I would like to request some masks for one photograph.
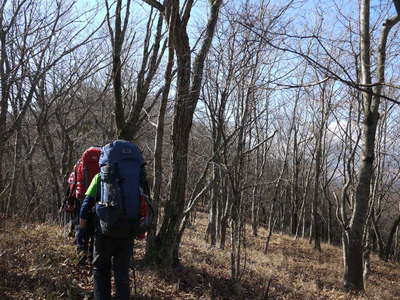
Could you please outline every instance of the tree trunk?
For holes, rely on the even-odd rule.
[[[385,247],[384,242],[379,229],[378,226],[377,221],[375,218],[374,213],[373,211],[370,220],[370,224],[371,222],[372,226],[376,240],[378,254],[381,259],[384,259],[385,254]]]
[[[21,165],[20,163],[21,145],[21,135],[20,128],[18,128],[16,132],[15,140],[14,145],[14,150],[13,167],[11,181],[11,185],[8,200],[6,215],[11,216],[13,215],[13,212],[15,212],[18,206],[19,199],[16,197],[17,179],[18,179]],[[12,202],[12,206],[11,208],[11,204]]]
[[[48,163],[51,174],[50,182],[52,193],[51,201],[51,205],[47,205],[48,209],[47,213],[51,213],[54,217],[58,209],[62,205],[62,201],[60,189],[59,179],[60,175],[57,171],[57,164],[53,140],[50,134],[50,130],[47,124],[48,120],[41,120],[43,121],[38,123],[38,130],[43,150]]]
[[[186,4],[183,15],[180,15],[179,1],[168,2],[169,5],[165,8],[168,16],[169,30],[173,37],[173,43],[177,59],[177,91],[175,99],[173,124],[172,133],[172,171],[169,198],[165,207],[165,216],[159,232],[157,236],[157,240],[159,244],[157,256],[157,260],[162,266],[169,267],[177,263],[176,259],[176,255],[179,251],[179,234],[180,226],[183,216],[186,194],[187,171],[189,135],[191,130],[194,112],[199,98],[204,66],[204,61],[209,50],[214,33],[218,17],[219,11],[222,1],[218,0],[211,3],[211,11],[207,26],[203,43],[199,52],[197,55],[192,68],[191,63],[191,52],[187,30],[186,26],[190,16],[190,12],[192,8],[192,3]]]
[[[238,282],[240,278],[241,272],[241,267],[240,269],[241,261],[241,255],[242,233],[242,220],[241,213],[242,215],[241,208],[241,197],[242,197],[241,193],[237,193],[234,200],[234,205],[232,209],[231,234],[231,278],[234,282]]]
[[[399,238],[400,232],[399,227],[397,227],[395,236],[394,251],[393,256],[395,260],[400,261],[400,251],[399,242],[400,244]]]
[[[228,220],[230,215],[232,198],[232,194],[227,186],[227,180],[225,177],[224,184],[224,195],[222,195],[222,199],[224,199],[220,202],[219,209],[220,212],[219,217],[219,231],[218,229],[219,235],[219,248],[221,249],[225,249],[226,238],[226,234],[228,225]]]
[[[164,76],[165,80],[158,116],[154,150],[153,181],[153,204],[155,219],[152,227],[147,236],[146,245],[146,259],[151,260],[155,258],[157,251],[158,244],[157,241],[157,230],[159,214],[162,179],[162,158],[163,150],[164,128],[164,123],[170,88],[172,80],[172,70],[174,62],[174,52],[171,33],[168,39],[168,60]]]
[[[319,205],[319,176],[320,164],[319,166],[320,158],[319,151],[317,148],[317,154],[315,170],[316,171],[313,195],[312,208],[312,224],[310,234],[310,238],[313,242],[313,248],[319,251],[321,251],[320,239],[320,233],[321,229],[320,218],[318,211]]]
[[[376,130],[379,116],[378,112],[379,108],[382,86],[378,85],[375,89],[375,95],[372,96],[373,88],[368,86],[371,84],[371,68],[370,33],[370,0],[362,0],[360,7],[360,49],[361,71],[361,84],[366,86],[362,94],[364,117],[362,131],[362,136],[363,144],[361,150],[361,159],[358,178],[358,184],[356,188],[354,208],[349,226],[345,231],[347,240],[343,248],[347,248],[344,257],[345,268],[344,277],[344,286],[347,290],[360,291],[364,289],[362,269],[363,232],[368,210],[368,204],[369,200],[371,179],[374,171],[375,145]],[[400,15],[398,10],[395,18],[386,20],[383,26],[379,43],[377,65],[377,77],[379,82],[385,82],[384,74],[386,55],[386,48],[387,38],[390,30],[394,25],[400,21]],[[398,9],[398,2],[395,1],[396,9]]]
[[[209,200],[209,208],[208,225],[206,235],[207,235],[206,239],[212,246],[216,246],[217,238],[217,218],[218,204],[220,201],[220,187],[221,181],[219,167],[213,164],[212,169],[212,177],[214,181],[213,186],[211,190],[211,196]]]
[[[258,219],[259,207],[258,194],[258,190],[256,186],[253,189],[252,194],[251,213],[251,219],[252,233],[254,237],[257,237],[258,233]]]
[[[328,201],[328,216],[327,233],[327,240],[328,244],[332,244],[333,243],[332,230],[332,205],[330,201]]]
[[[359,180],[356,191],[355,200],[355,205],[350,223],[350,227],[346,232],[347,243],[344,244],[344,248],[347,244],[345,259],[344,286],[347,290],[360,291],[364,289],[363,282],[362,266],[363,266],[362,256],[363,244],[363,235],[364,225],[368,209],[368,205],[371,179],[373,171],[374,151],[375,132],[377,120],[377,115],[372,116],[368,116],[365,121],[363,130],[364,132],[364,144],[362,149],[363,153],[360,167]]]
[[[393,223],[391,227],[391,228],[386,245],[385,254],[385,259],[387,262],[389,258],[392,251],[392,247],[393,239],[396,233],[398,227],[400,223],[400,216],[398,216]]]
[[[343,246],[344,268],[344,287],[348,290],[363,290],[363,262],[362,257],[363,253],[362,242],[359,238],[353,237],[350,232],[345,232],[343,235]]]

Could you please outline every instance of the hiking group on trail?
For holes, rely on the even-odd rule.
[[[111,299],[111,271],[114,275],[116,299],[129,299],[130,290],[129,283],[129,271],[135,237],[141,239],[150,227],[153,217],[153,212],[150,200],[150,192],[146,177],[145,165],[142,153],[136,145],[124,140],[116,140],[102,147],[90,147],[83,154],[81,158],[76,164],[68,179],[68,188],[63,206],[64,211],[69,213],[71,217],[71,232],[75,232],[75,238],[79,260],[79,264],[91,263],[93,268],[94,290],[94,300]]]

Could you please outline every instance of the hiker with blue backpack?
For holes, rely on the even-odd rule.
[[[85,244],[85,234],[89,212],[94,208],[96,217],[95,226],[93,261],[94,291],[94,298],[98,300],[111,299],[111,271],[113,271],[115,281],[116,299],[122,300],[129,299],[130,290],[129,285],[129,270],[133,249],[133,238],[142,234],[149,228],[151,221],[151,206],[148,199],[149,192],[142,154],[138,147],[133,143],[122,140],[117,140],[102,147],[99,161],[100,173],[95,176],[86,192],[80,212],[80,225],[77,237],[78,246]]]

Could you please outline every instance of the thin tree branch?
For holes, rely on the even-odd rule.
[[[159,2],[155,0],[141,0],[144,2],[160,11],[162,13],[166,12],[165,11],[165,6]]]

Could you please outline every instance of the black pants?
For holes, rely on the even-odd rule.
[[[96,234],[94,241],[93,273],[94,277],[94,299],[99,300],[111,300],[111,271],[113,271],[116,293],[116,299],[121,300],[128,300],[130,295],[129,278],[129,269],[133,246],[133,239],[120,239],[110,238],[100,234]]]
[[[78,248],[78,251],[80,251],[84,252],[86,258],[83,262],[84,263],[88,262],[92,263],[94,254],[93,255],[95,229],[96,225],[96,220],[94,215],[89,213],[87,221],[86,231],[83,248],[82,249]],[[77,224],[75,227],[75,231],[74,235],[76,236],[77,233],[79,229],[79,215],[77,218]]]

